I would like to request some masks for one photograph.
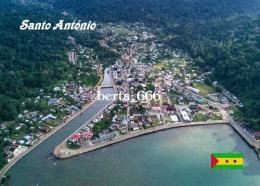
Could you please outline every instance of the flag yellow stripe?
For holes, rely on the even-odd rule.
[[[220,161],[216,164],[219,165],[243,165],[243,158],[217,158],[217,160]],[[235,163],[234,161],[235,159]]]

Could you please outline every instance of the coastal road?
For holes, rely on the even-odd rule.
[[[44,141],[47,139],[62,128],[75,118],[85,111],[91,106],[97,102],[98,100],[97,96],[93,101],[87,104],[80,110],[73,115],[68,117],[68,119],[63,123],[55,128],[50,132],[48,133],[37,141],[34,145],[30,147],[24,152],[16,156],[6,165],[1,169],[0,174],[0,181],[5,173],[18,161],[24,156],[39,145]],[[99,92],[100,89],[100,86],[99,86],[102,82],[103,78],[103,74],[101,74],[99,73],[100,77],[100,79],[96,86],[95,86]],[[99,72],[99,67],[99,65],[98,64],[97,72]]]
[[[185,90],[185,91],[195,96],[199,97],[204,100],[213,105],[217,106],[222,115],[225,119],[225,120],[229,121],[230,125],[243,137],[245,141],[253,147],[258,148],[260,148],[260,144],[253,138],[249,137],[245,132],[233,119],[227,112],[225,109],[223,109],[221,104],[216,102],[214,102],[201,96],[190,91],[186,89]],[[180,88],[184,88],[176,84],[173,85]]]
[[[14,157],[6,166],[1,169],[0,174],[0,181],[5,173],[18,161],[24,156],[39,145],[44,141],[55,133],[71,121],[82,113],[95,103],[96,103],[97,99],[96,97],[92,102],[83,107],[80,111],[77,112],[66,120],[67,121],[58,126],[37,141],[34,145],[30,147],[25,151],[17,156]]]
[[[92,146],[85,148],[84,147],[79,149],[74,150],[68,149],[66,145],[66,141],[63,141],[60,145],[56,147],[54,151],[54,155],[58,158],[63,159],[69,158],[88,152],[114,144],[123,141],[133,138],[143,135],[152,133],[173,128],[183,127],[194,126],[206,125],[225,124],[229,124],[229,122],[227,121],[208,121],[206,122],[199,122],[181,123],[177,123],[167,124],[155,127],[151,127],[151,128],[134,132],[131,133],[127,135],[122,135],[118,137],[114,138],[110,141],[106,141],[95,144]]]

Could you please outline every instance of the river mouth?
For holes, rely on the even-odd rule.
[[[241,185],[249,184],[254,185],[260,181],[260,164],[254,152],[232,128],[228,125],[215,125],[211,126],[199,126],[171,129],[139,137],[100,149],[65,160],[60,160],[53,158],[48,158],[46,149],[41,148],[37,148],[12,167],[10,171],[12,175],[10,182],[11,185],[34,185],[38,184],[45,185],[100,185],[105,182],[105,185],[171,185],[174,183],[181,185],[194,184],[205,185],[210,182],[214,185],[230,185],[236,180]],[[244,166],[243,170],[210,170],[210,154],[215,152],[240,152],[244,154]]]
[[[199,126],[171,129],[135,138],[129,140],[68,159],[62,160],[56,159],[51,153],[54,147],[59,144],[87,121],[110,102],[105,100],[98,101],[56,133],[30,152],[14,165],[10,170],[11,176],[10,185],[54,185],[169,185],[176,184],[180,185],[195,184],[206,185],[211,182],[214,185],[231,185],[235,180],[243,185],[248,184],[254,185],[260,181],[260,164],[254,152],[232,128],[228,125]],[[227,171],[215,171],[210,169],[210,154],[215,152],[239,152],[244,153],[245,161],[245,166],[243,170]],[[113,88],[106,88],[101,90],[105,94],[113,94]],[[105,80],[110,76],[105,76]]]

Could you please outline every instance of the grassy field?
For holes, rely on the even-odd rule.
[[[116,28],[113,30],[116,34],[120,35],[124,35],[128,34],[128,30],[127,30],[123,28]]]
[[[150,102],[152,105],[156,104],[157,105],[161,103],[157,100],[152,99]]]
[[[154,66],[155,69],[162,69],[164,67],[164,63],[162,62],[159,63]]]
[[[46,89],[50,88],[51,89],[55,87],[61,87],[61,86],[64,82],[66,80],[59,80],[55,82],[47,86],[46,85]]]
[[[169,93],[170,93],[171,96],[178,96],[183,94],[181,93],[179,93],[171,89]]]
[[[178,103],[177,99],[171,99],[171,104],[174,105],[178,104]]]
[[[219,116],[215,115],[212,119],[213,120],[221,120],[223,119]]]
[[[199,90],[200,90],[200,94],[202,94],[203,95],[216,93],[216,91],[214,87],[209,86],[205,84],[203,84],[197,83],[199,84],[194,84],[194,88],[195,88]]]
[[[199,122],[200,121],[207,121],[207,118],[202,114],[196,114],[194,120],[195,121]]]

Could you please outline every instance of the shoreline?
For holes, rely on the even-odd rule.
[[[96,97],[95,99],[80,110],[70,117],[62,124],[54,128],[51,132],[47,133],[44,137],[41,138],[25,151],[20,154],[12,159],[12,160],[5,165],[0,172],[0,177],[1,179],[3,175],[18,161],[24,156],[35,148],[50,137],[54,134],[59,130],[65,126],[71,121],[77,117],[82,113],[88,109],[91,106],[99,100]]]
[[[257,157],[260,162],[260,152],[256,149],[259,149],[259,147],[252,144],[239,132],[237,130],[231,123],[231,121],[229,124],[233,130],[235,132],[243,139],[248,146],[252,148],[257,156]]]
[[[249,147],[253,148],[256,153],[259,160],[260,160],[260,154],[257,150],[260,146],[254,139],[249,138],[242,130],[239,126],[237,126],[233,119],[228,118],[227,116],[227,120],[211,121],[201,122],[179,123],[168,123],[165,125],[154,127],[147,129],[124,135],[121,135],[109,141],[105,141],[95,144],[93,146],[83,147],[79,148],[81,149],[69,149],[67,146],[67,140],[79,131],[80,131],[83,125],[73,133],[66,138],[65,140],[55,147],[53,153],[56,158],[63,159],[71,158],[75,156],[102,148],[108,146],[140,136],[152,133],[169,129],[176,128],[191,126],[211,125],[214,124],[229,124],[234,131],[239,134],[239,135],[249,146]],[[109,104],[108,104],[94,116],[88,121],[85,123],[87,123],[106,108]],[[113,87],[115,91],[115,87],[113,86]]]
[[[96,96],[94,100],[89,103],[86,104],[83,108],[78,111],[73,115],[66,119],[66,121],[62,124],[56,127],[33,144],[32,146],[28,147],[29,148],[15,157],[3,167],[0,171],[0,182],[1,182],[3,175],[17,162],[23,157],[34,149],[39,145],[50,137],[58,131],[65,126],[71,121],[77,117],[98,101],[98,97]],[[101,73],[99,73],[99,63],[98,65],[97,72],[100,77],[100,79],[98,83],[96,85],[97,91],[100,91],[101,88],[100,85],[102,82],[104,78],[103,74]]]
[[[85,153],[99,149],[108,146],[124,141],[141,136],[154,133],[160,131],[168,130],[169,129],[185,127],[194,126],[212,125],[221,124],[229,124],[229,122],[227,121],[214,121],[212,122],[200,122],[182,123],[178,123],[168,124],[147,129],[124,135],[114,138],[110,141],[109,140],[107,141],[101,142],[92,146],[84,148],[84,147],[80,149],[68,149],[66,143],[67,145],[67,138],[61,143],[57,146],[55,147],[54,152],[55,157],[59,159],[66,159],[74,157],[79,155]],[[65,148],[67,152],[71,152],[69,154],[61,153],[61,151]]]

